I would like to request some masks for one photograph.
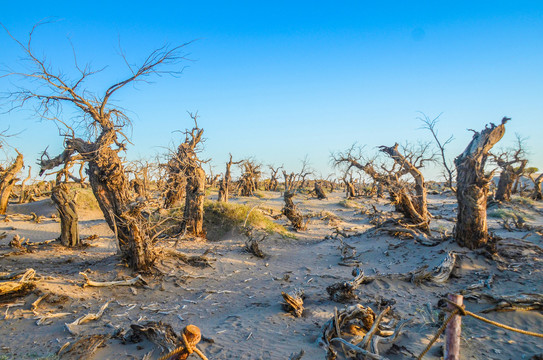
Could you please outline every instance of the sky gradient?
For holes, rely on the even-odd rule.
[[[272,2],[106,2],[48,2],[27,1],[3,3],[0,20],[17,39],[25,40],[34,23],[48,17],[57,21],[37,29],[34,41],[36,51],[47,56],[53,67],[69,74],[73,71],[72,41],[80,63],[91,63],[95,68],[108,67],[86,86],[100,95],[111,84],[130,75],[120,55],[120,46],[131,64],[140,64],[150,51],[165,44],[177,45],[193,40],[185,49],[187,58],[182,76],[153,78],[151,83],[128,87],[118,92],[113,102],[127,110],[133,121],[132,141],[127,158],[150,157],[179,141],[179,134],[172,131],[193,126],[186,111],[198,111],[206,139],[204,157],[212,159],[215,172],[222,172],[230,151],[236,159],[251,156],[264,164],[284,165],[290,171],[297,170],[306,153],[318,174],[326,177],[332,170],[329,164],[330,152],[346,149],[355,142],[366,145],[367,152],[376,152],[375,146],[430,140],[430,133],[420,129],[419,110],[432,118],[442,113],[438,131],[442,137],[455,136],[447,152],[451,159],[461,153],[471,139],[470,129],[480,130],[489,122],[499,122],[503,116],[512,117],[499,147],[512,146],[516,132],[528,139],[530,166],[543,167],[543,1],[513,1],[441,2],[430,1]],[[60,151],[62,142],[54,123],[38,120],[32,108],[0,115],[0,124],[14,132],[24,131],[8,141],[25,154],[26,163],[33,164],[47,145],[52,155]],[[4,32],[0,32],[0,68],[24,68],[21,50]],[[0,78],[0,91],[13,90],[14,82]],[[439,170],[428,169],[428,177],[437,177]],[[68,108],[65,114],[69,118],[73,113]]]

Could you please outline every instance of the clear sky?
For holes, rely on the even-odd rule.
[[[430,139],[429,133],[420,129],[418,110],[432,117],[442,113],[439,129],[441,136],[454,135],[455,139],[448,150],[451,158],[461,153],[471,138],[468,128],[480,130],[489,122],[499,122],[504,115],[512,117],[501,146],[512,145],[515,132],[527,137],[532,166],[543,167],[543,2],[539,1],[246,1],[91,1],[1,1],[0,21],[18,38],[24,40],[35,22],[51,17],[57,22],[38,28],[35,37],[35,49],[46,56],[53,65],[69,75],[73,70],[72,41],[80,63],[90,62],[96,69],[108,65],[107,69],[88,84],[88,89],[101,93],[111,84],[128,76],[128,71],[119,54],[119,43],[131,63],[139,64],[151,50],[164,44],[176,45],[198,39],[185,48],[189,60],[181,77],[158,77],[151,83],[120,90],[114,102],[128,110],[134,125],[128,159],[152,156],[178,140],[176,130],[192,126],[186,111],[198,111],[207,138],[205,156],[213,158],[215,172],[221,171],[230,151],[236,159],[252,156],[264,164],[284,165],[290,170],[297,170],[306,153],[315,169],[324,176],[331,172],[329,164],[330,151],[343,150],[356,141],[373,153],[376,146]],[[0,115],[2,129],[10,125],[12,132],[25,131],[9,141],[26,155],[26,163],[35,163],[40,151],[48,146],[52,154],[61,150],[62,141],[54,124],[41,121],[30,109]],[[20,67],[22,53],[7,35],[0,32],[0,67]],[[0,83],[0,91],[13,89],[13,83],[3,79]]]

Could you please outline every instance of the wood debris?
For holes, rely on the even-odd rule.
[[[354,355],[355,358],[385,359],[378,354],[378,343],[390,343],[395,340],[406,322],[399,322],[394,331],[390,330],[390,326],[384,326],[383,321],[386,314],[390,311],[390,307],[385,308],[377,317],[371,308],[358,304],[346,308],[338,312],[336,311],[333,317],[323,326],[322,335],[319,341],[324,347],[328,349],[328,355],[327,359],[334,359],[337,355],[335,348],[340,347],[347,357]]]
[[[303,297],[304,295],[302,290],[297,289],[293,291],[293,292],[289,294],[284,292],[281,293],[284,300],[283,307],[286,311],[290,312],[297,317],[301,317],[304,309],[303,304]]]
[[[68,331],[73,335],[77,334],[77,330],[76,326],[80,325],[87,322],[97,320],[101,318],[104,312],[108,306],[110,302],[106,302],[100,309],[97,313],[90,313],[81,317],[77,319],[71,323],[66,323],[65,325]]]
[[[87,336],[82,337],[72,344],[67,343],[59,350],[58,354],[60,359],[91,359],[98,348],[104,345],[105,343],[110,337],[109,335],[100,334]]]
[[[97,287],[121,286],[147,285],[147,282],[139,275],[131,279],[125,280],[111,281],[101,282],[90,280],[85,273],[80,272],[79,274],[85,278],[86,282],[81,286],[86,287],[86,286]]]

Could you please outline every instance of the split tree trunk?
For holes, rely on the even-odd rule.
[[[503,136],[505,132],[505,124],[510,118],[503,117],[501,125],[497,126],[492,124],[480,132],[475,132],[471,141],[463,153],[458,156],[455,160],[455,165],[457,169],[457,191],[458,209],[457,222],[455,230],[455,238],[458,244],[473,249],[482,247],[488,242],[488,233],[486,208],[489,185],[492,175],[485,174],[484,167],[490,150]]]
[[[78,229],[78,217],[74,197],[69,194],[69,190],[66,185],[61,183],[56,185],[53,189],[51,199],[55,204],[59,213],[61,222],[61,231],[60,240],[62,245],[69,247],[74,247],[81,244]]]
[[[22,169],[23,165],[23,155],[16,150],[17,154],[18,154],[15,160],[6,170],[0,169],[0,214],[5,214],[6,212],[8,203],[14,186],[16,181],[15,175]]]

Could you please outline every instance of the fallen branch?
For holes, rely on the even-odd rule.
[[[147,285],[147,282],[139,274],[134,278],[127,280],[111,281],[101,282],[90,280],[85,273],[80,272],[79,274],[85,277],[86,283],[81,286],[86,287],[86,286],[97,287],[121,286]]]
[[[90,313],[81,317],[77,319],[71,323],[66,323],[65,325],[70,334],[75,335],[77,334],[75,327],[84,323],[91,321],[97,320],[101,318],[104,312],[108,306],[110,302],[106,302],[100,309],[97,313]]]

